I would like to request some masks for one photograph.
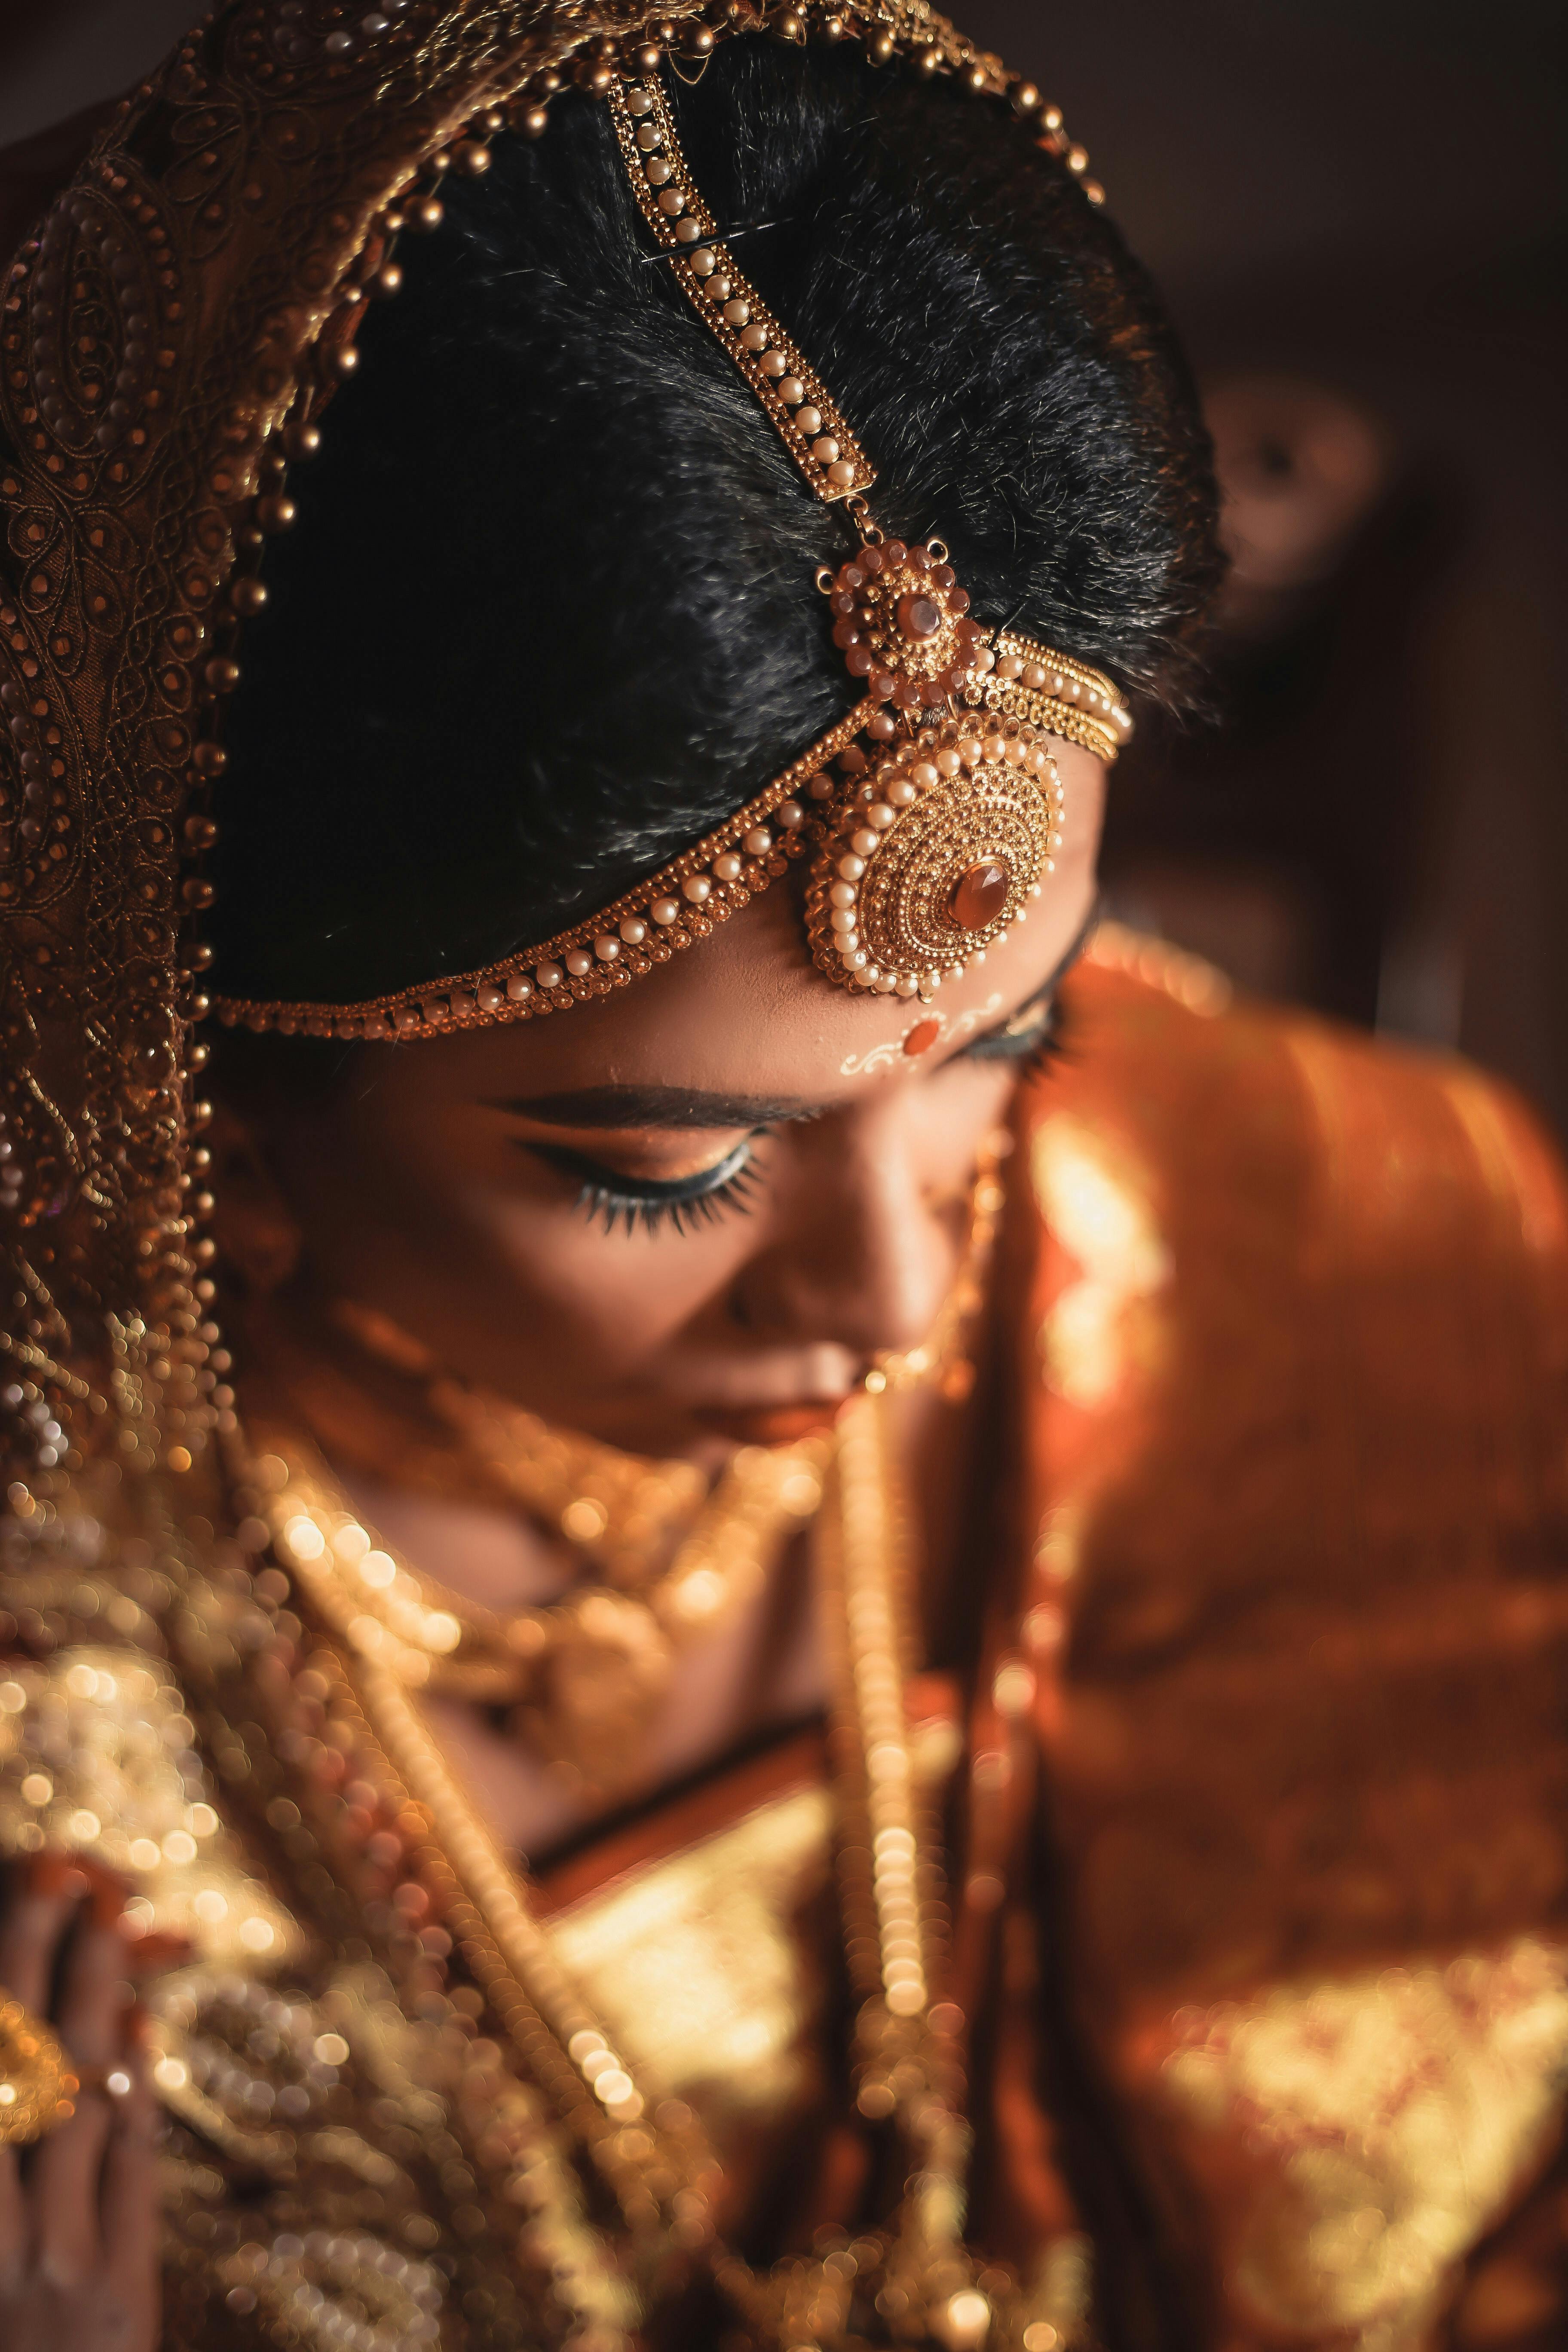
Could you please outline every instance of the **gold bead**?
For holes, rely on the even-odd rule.
[[[938,2332],[952,2352],[979,2352],[989,2336],[993,2314],[989,2299],[978,2290],[971,2287],[952,2294],[938,2318]]]

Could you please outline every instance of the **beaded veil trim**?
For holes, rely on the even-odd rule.
[[[632,158],[682,163],[640,141],[631,90],[655,91],[663,59],[687,74],[729,33],[857,42],[879,67],[952,79],[1019,120],[1021,145],[1048,148],[1100,200],[1056,110],[919,0],[731,9],[722,24],[691,0],[653,16],[626,0],[405,0],[349,25],[333,0],[234,0],[220,5],[123,104],[7,270],[0,308],[0,1233],[10,1307],[0,1323],[0,1423],[17,1493],[48,1475],[89,1430],[120,1446],[126,1465],[188,1465],[213,1429],[236,1425],[216,1323],[200,1021],[210,1012],[203,927],[226,698],[237,681],[244,623],[265,604],[264,546],[292,520],[288,472],[314,449],[334,388],[353,368],[364,305],[396,290],[396,239],[438,225],[442,177],[483,171],[495,133],[542,134],[552,98],[567,89],[624,107]],[[508,969],[447,981],[396,1005],[393,1029],[462,1026],[624,985],[644,952],[649,968],[788,867],[784,847],[842,805],[821,811],[808,786],[872,717],[889,718],[868,657],[855,711],[736,817],[661,877],[679,920],[654,930],[647,888]],[[708,328],[730,335],[811,487],[847,513],[870,475],[862,452],[765,311],[729,320],[733,288]],[[1116,722],[1096,732],[1079,670],[1079,699],[1026,711],[1028,650],[999,637],[974,715],[1055,725],[1110,752]],[[674,215],[637,168],[693,288],[727,273],[689,191]],[[302,1007],[299,1027],[321,1031],[389,1007]],[[793,833],[774,814],[799,789],[807,821]],[[786,402],[773,350],[800,374],[802,399]],[[540,989],[537,966],[561,967],[560,994]],[[760,857],[745,843],[765,829],[776,838]]]
[[[12,1285],[0,1412],[9,1415],[9,1503],[74,1612],[120,1508],[138,1533],[104,1575],[104,1621],[157,1664],[126,1673],[122,1650],[72,1656],[48,1705],[91,1706],[91,1752],[119,1690],[135,1759],[178,1753],[161,1858],[184,1865],[221,1821],[184,1763],[206,1751],[247,1864],[217,1904],[244,1966],[179,1993],[189,2026],[227,2019],[196,2070],[166,2042],[155,2082],[202,2151],[170,2196],[225,2296],[220,2331],[434,2342],[444,2299],[472,2340],[630,2347],[650,2303],[671,2307],[700,2264],[753,2344],[932,2336],[951,2346],[1059,2336],[1042,2290],[981,2263],[964,2245],[961,2017],[941,2001],[941,1883],[916,1805],[900,1696],[906,1526],[871,1397],[844,1426],[823,1581],[847,1632],[839,1723],[858,2112],[902,2152],[908,2196],[852,2260],[814,2253],[758,2272],[713,2234],[714,2166],[679,2101],[647,2100],[554,1952],[395,1672],[377,1658],[342,1659],[302,1610],[309,1540],[255,1484],[216,1322],[203,1070],[209,789],[224,767],[220,719],[268,533],[288,524],[287,467],[310,452],[366,299],[395,290],[395,238],[438,220],[441,174],[484,168],[486,138],[509,124],[535,134],[558,88],[649,89],[666,52],[700,60],[716,37],[688,0],[654,20],[616,0],[392,0],[353,18],[335,0],[229,0],[131,98],[10,271],[0,312],[0,1214]],[[877,874],[903,825],[910,850],[943,793],[1034,793],[1044,828],[1051,794],[1029,730],[1119,730],[1106,682],[1005,638],[979,644],[941,551],[880,541],[864,520],[859,552],[827,581],[837,637],[865,698],[750,822],[759,833],[801,785],[818,851]],[[1056,117],[917,0],[782,9],[736,0],[733,16],[789,39],[843,37],[1011,104],[1079,172]],[[345,2177],[404,2200],[401,2236],[441,2261],[414,2264],[365,2231],[325,2241],[356,2300],[342,2307],[313,2281],[321,2187]],[[233,2128],[213,2089],[243,2082],[257,2025],[297,2074],[277,2118],[319,2116],[325,2129]],[[286,2171],[269,2259],[243,2270],[210,2210],[230,2165],[250,2214],[273,2152]],[[803,399],[777,394],[827,492],[863,495],[848,435],[806,426]],[[470,2109],[436,2063],[464,2046],[456,2018],[492,2025]],[[820,911],[841,983],[873,986],[845,929]],[[313,1951],[267,1889],[272,1867],[309,1904]],[[374,2109],[325,2100],[363,2048]],[[367,2111],[419,2177],[345,2127]],[[346,1958],[313,2006],[273,1996]],[[865,795],[865,832],[889,836],[867,859],[842,829]],[[965,870],[963,911],[991,921],[987,882]],[[59,1818],[81,1839],[108,1824],[79,1804]],[[907,940],[869,887],[864,920]],[[12,1687],[20,1706],[45,1678],[27,1666]],[[878,751],[844,765],[859,726]]]
[[[216,999],[218,1019],[256,1031],[389,1042],[532,1018],[612,993],[709,933],[816,847],[807,925],[817,970],[841,987],[926,998],[1024,919],[1059,841],[1063,797],[1044,736],[1071,740],[1111,761],[1132,722],[1109,678],[1022,635],[989,632],[975,622],[940,540],[917,548],[884,539],[865,501],[877,474],[826,386],[741,269],[689,173],[658,69],[617,73],[606,91],[618,146],[638,208],[668,257],[675,280],[753,392],[816,498],[844,506],[860,539],[847,564],[817,576],[834,615],[833,637],[867,698],[717,830],[613,903],[546,940],[479,970],[353,1003]]]

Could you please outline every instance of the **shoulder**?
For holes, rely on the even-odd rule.
[[[1017,1185],[1029,1270],[1018,1286],[1029,1385],[1058,1444],[1067,1421],[1101,1447],[1158,1462],[1164,1495],[1194,1482],[1235,1496],[1237,1476],[1272,1497],[1265,1518],[1296,1508],[1322,1523],[1332,1486],[1348,1517],[1402,1524],[1410,1541],[1457,1542],[1461,1528],[1568,1525],[1568,1199],[1556,1150],[1512,1091],[1454,1058],[1391,1046],[1289,1010],[1236,1001],[1212,967],[1106,926],[1063,994],[1063,1055],[1029,1087],[1021,1107]]]

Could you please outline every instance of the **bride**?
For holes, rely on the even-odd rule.
[[[10,1474],[0,1689],[0,2317],[8,2347],[495,2347],[984,2346],[1009,2352],[1548,2345],[1565,2317],[1557,2139],[1568,2040],[1563,1781],[1564,1205],[1557,1167],[1521,1108],[1479,1076],[1229,1000],[1216,972],[1094,919],[1101,797],[1141,702],[1190,709],[1217,557],[1205,444],[1181,357],[1059,112],[914,0],[674,10],[259,0],[219,10],[113,118],[9,276],[0,428],[0,763]]]

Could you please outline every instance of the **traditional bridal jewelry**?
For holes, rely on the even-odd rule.
[[[678,1458],[652,1460],[604,1444],[447,1376],[423,1345],[380,1311],[342,1297],[332,1302],[330,1318],[364,1354],[420,1384],[421,1396],[466,1455],[459,1481],[471,1493],[475,1470],[510,1502],[594,1563],[613,1585],[636,1590],[667,1564],[673,1545],[699,1513],[707,1496],[707,1482],[695,1465]],[[323,1418],[320,1395],[300,1399],[307,1419],[331,1445],[331,1412]]]
[[[442,1374],[425,1345],[380,1311],[340,1297],[331,1318],[368,1356],[413,1381],[486,1479],[552,1532],[596,1561],[614,1586],[580,1585],[555,1602],[500,1612],[478,1605],[406,1559],[361,1522],[316,1445],[282,1432],[268,1441],[288,1481],[290,1547],[329,1623],[360,1651],[381,1657],[403,1681],[481,1704],[509,1706],[515,1726],[547,1759],[568,1763],[594,1786],[614,1786],[630,1776],[668,1683],[676,1649],[721,1625],[758,1591],[785,1543],[817,1510],[832,1439],[822,1435],[784,1449],[740,1448],[710,1497],[700,1471],[680,1460],[649,1461],[542,1421],[521,1407]],[[916,1349],[879,1356],[863,1378],[868,1395],[907,1391],[934,1381],[951,1402],[968,1396],[974,1374],[963,1340],[980,1306],[1005,1192],[997,1174],[1012,1139],[1002,1129],[985,1139],[977,1159],[958,1269],[930,1334]],[[294,1396],[305,1418],[321,1428],[321,1396]]]
[[[858,2005],[851,2050],[856,2106],[866,2122],[893,2134],[907,2184],[892,2220],[821,2254],[792,2256],[762,2272],[714,2235],[712,2214],[721,2172],[689,2107],[659,2099],[561,1964],[525,1881],[499,1849],[424,1716],[417,1693],[376,1647],[342,1642],[343,1666],[366,1727],[395,1782],[400,1814],[429,1823],[416,1858],[475,1976],[595,2166],[634,2235],[668,2229],[689,2258],[703,2261],[752,2341],[783,2347],[889,2343],[1034,2347],[1029,2330],[1055,2326],[1056,2306],[996,2263],[981,2263],[962,2239],[970,2132],[963,2117],[963,2015],[942,1993],[949,1925],[942,1867],[918,1798],[904,1706],[912,1570],[905,1551],[910,1521],[891,1454],[883,1400],[863,1398],[841,1422],[817,1527],[817,1564],[835,1694],[835,1773],[847,1937]],[[321,1516],[314,1493],[289,1464],[272,1496],[277,1552],[308,1595],[315,1593]]]
[[[957,1273],[927,1338],[911,1349],[879,1353],[860,1383],[866,1394],[898,1393],[932,1382],[950,1403],[963,1403],[973,1391],[976,1370],[966,1343],[974,1319],[984,1302],[986,1282],[1007,1191],[1000,1177],[1001,1165],[1013,1150],[1013,1138],[1006,1129],[998,1129],[982,1146],[969,1198],[967,1225]]]
[[[929,998],[942,977],[957,977],[1025,918],[1061,842],[1062,793],[1053,757],[1034,728],[1015,722],[1011,731],[959,722],[922,732],[878,763],[869,778],[839,795],[814,865],[806,900],[808,933],[819,971],[839,982]]]
[[[1063,200],[1103,201],[1085,151],[1037,89],[919,0],[738,0],[727,13],[683,0],[658,17],[531,0],[493,16],[439,0],[332,27],[289,0],[264,0],[195,31],[120,109],[7,268],[0,375],[0,925],[12,977],[0,1114],[0,1194],[16,1256],[4,1340],[14,1373],[0,1407],[12,1466],[47,1481],[81,1433],[123,1432],[127,1465],[190,1471],[212,1436],[238,1433],[216,1304],[203,1019],[342,1038],[426,1036],[596,1001],[689,949],[817,847],[839,788],[911,732],[969,714],[1033,725],[1111,757],[1129,722],[1112,682],[962,609],[936,542],[927,593],[873,614],[823,612],[823,637],[847,622],[857,692],[842,719],[729,820],[597,914],[503,961],[361,1003],[212,1003],[207,940],[227,701],[240,679],[249,624],[267,601],[266,547],[293,520],[292,469],[314,452],[373,305],[397,290],[402,239],[439,226],[444,180],[484,172],[497,135],[545,136],[557,104],[606,100],[667,272],[760,399],[813,495],[841,509],[865,548],[895,551],[870,518],[871,459],[720,236],[675,141],[659,78],[732,38],[768,37],[857,51],[877,79],[927,78],[994,114],[995,136],[1059,176]],[[941,709],[907,698],[957,666],[962,620],[983,628],[969,682]],[[211,120],[236,107],[273,168],[240,173]],[[46,1040],[68,1014],[90,1040],[62,1097]],[[919,993],[915,964],[852,963],[845,973]],[[980,836],[953,886],[994,846]]]
[[[74,2112],[74,2097],[81,2086],[53,2029],[0,1988],[0,2146],[18,2146],[41,2138],[69,2119]]]
[[[215,783],[225,765],[221,712],[238,678],[268,534],[289,521],[289,467],[310,451],[367,309],[396,284],[395,239],[439,221],[442,174],[482,170],[500,128],[540,135],[556,90],[653,92],[663,48],[697,59],[732,32],[854,42],[879,69],[938,77],[995,112],[995,137],[1047,148],[1092,204],[1100,196],[1055,109],[917,0],[808,0],[736,10],[713,32],[687,0],[663,20],[534,0],[498,12],[438,1],[331,25],[331,12],[262,0],[209,21],[125,103],[19,254],[7,278],[0,394],[0,694],[8,721],[0,894],[11,976],[1,1203],[14,1213],[11,1456],[40,1486],[11,1486],[13,1507],[45,1517],[64,1447],[118,1442],[152,1497],[174,1497],[214,1428],[247,1465],[216,1303],[203,1071]],[[821,1526],[843,1530],[845,1619],[838,1664],[880,1710],[862,1717],[848,1680],[841,1685],[845,1908],[857,1941],[857,2097],[868,2116],[891,2095],[900,2151],[890,2217],[838,2251],[763,2273],[711,2242],[713,2160],[658,2094],[645,2091],[563,1969],[510,1861],[496,1850],[423,1721],[417,1689],[341,1636],[296,1661],[300,1707],[319,1657],[402,1809],[386,1817],[489,2000],[496,2033],[553,2112],[536,2130],[552,2163],[569,2132],[626,2229],[617,2242],[584,2227],[571,2243],[587,2326],[623,2345],[685,2261],[706,2259],[750,2341],[780,2348],[859,2339],[1056,2347],[1058,2314],[993,2284],[959,2244],[963,2131],[958,2075],[936,2067],[921,2137],[924,2055],[876,2078],[868,2054],[882,2026],[942,2060],[942,2004],[900,2018],[883,1994],[940,1986],[940,1877],[900,1761],[897,1502],[871,1442],[849,1448]],[[978,712],[1114,751],[1121,709],[1110,683],[1001,633],[947,709],[862,699],[745,810],[603,913],[510,962],[364,1005],[227,1006],[229,1017],[319,1034],[419,1036],[596,1000],[698,941],[817,844],[839,789],[911,732]],[[805,439],[811,379],[787,402],[768,341],[753,362],[795,421],[795,463],[836,466]],[[672,163],[669,255],[716,251]],[[226,1722],[209,1713],[239,1760],[272,1766],[261,1723]],[[727,294],[700,313],[716,337],[748,292],[732,268]],[[197,1644],[179,1672],[212,1697],[212,1651]],[[872,1822],[858,1798],[888,1769],[888,1800]],[[80,1058],[53,1052],[67,1014],[86,1041]],[[254,176],[212,121],[239,121]]]
[[[845,507],[860,542],[847,562],[816,575],[833,615],[832,636],[865,699],[719,829],[595,916],[486,969],[354,1004],[216,1000],[219,1019],[257,1031],[384,1041],[533,1018],[607,995],[690,946],[812,853],[806,920],[816,966],[831,983],[855,991],[928,999],[1023,922],[1060,845],[1065,806],[1048,738],[1074,740],[1110,762],[1131,731],[1131,718],[1110,678],[1016,632],[982,626],[939,539],[914,545],[883,535],[866,505],[876,471],[824,383],[736,263],[688,168],[656,65],[606,79],[616,139],[634,194],[685,295],[752,389],[815,497]]]
[[[742,1448],[736,1454],[663,1571],[637,1593],[596,1584],[578,1585],[552,1602],[501,1612],[477,1604],[407,1561],[363,1524],[315,1448],[289,1432],[258,1435],[277,1498],[268,1518],[322,1619],[355,1653],[378,1661],[404,1685],[512,1709],[511,1721],[545,1759],[568,1765],[594,1790],[613,1790],[635,1776],[654,1717],[668,1692],[675,1654],[687,1643],[715,1631],[758,1592],[784,1547],[817,1509],[830,1440],[819,1437],[785,1449]]]
[[[508,1498],[599,1565],[610,1583],[633,1590],[646,1586],[666,1562],[672,1543],[703,1512],[708,1484],[693,1465],[679,1459],[655,1461],[620,1452],[569,1430],[555,1427],[500,1397],[438,1376],[426,1391],[433,1409],[458,1440],[468,1458],[478,1462]]]

